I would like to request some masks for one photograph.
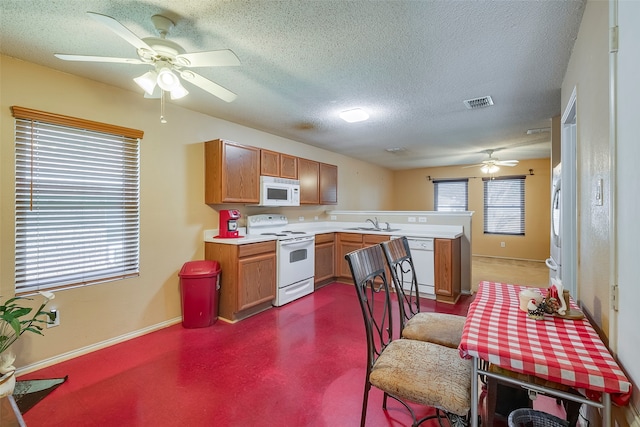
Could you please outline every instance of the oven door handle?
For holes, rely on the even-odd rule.
[[[291,241],[280,241],[280,245],[289,247],[290,246],[305,246],[312,242],[312,245],[315,238],[314,237],[310,237],[308,238],[303,238]]]

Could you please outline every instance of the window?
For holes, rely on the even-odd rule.
[[[434,211],[446,211],[450,212],[455,211],[466,211],[468,208],[468,179],[460,179],[456,180],[434,180]]]
[[[16,173],[15,228],[16,236],[15,269],[16,291],[21,293],[44,289],[77,286],[137,276],[139,272],[139,138],[143,137],[140,131],[12,106],[15,123],[15,163]]]
[[[525,176],[519,176],[515,177],[483,178],[484,184],[484,234],[497,234],[524,235],[525,228],[524,215],[525,191]]]

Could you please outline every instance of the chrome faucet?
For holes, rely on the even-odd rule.
[[[379,225],[377,217],[374,217],[374,220],[370,219],[368,219],[364,222],[371,222],[375,229],[379,229]]]

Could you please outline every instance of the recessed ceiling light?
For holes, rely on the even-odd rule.
[[[363,121],[369,119],[369,114],[359,108],[343,111],[339,114],[340,118],[341,118],[347,122],[351,123]]]

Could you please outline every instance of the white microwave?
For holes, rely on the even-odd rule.
[[[300,188],[299,181],[295,180],[268,176],[260,176],[260,206],[300,206]]]

